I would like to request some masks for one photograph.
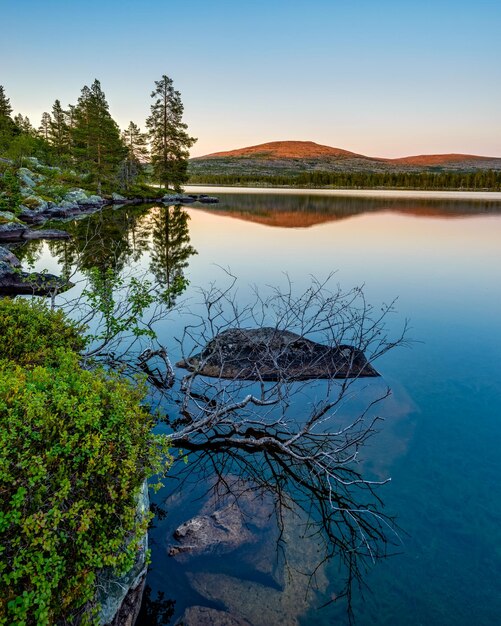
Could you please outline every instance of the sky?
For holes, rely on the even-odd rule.
[[[255,0],[251,1],[199,0],[0,0],[0,80],[15,112],[27,115],[36,126],[57,97],[64,106],[77,101],[81,88],[99,78],[113,116],[122,128],[131,120],[144,128],[155,80],[167,73],[181,93],[190,133],[199,139],[191,151],[192,156],[279,140],[312,141],[372,156],[393,157],[421,154],[457,152],[501,157],[501,0],[423,0],[412,2],[404,0]]]

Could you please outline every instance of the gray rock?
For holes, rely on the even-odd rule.
[[[20,192],[23,197],[26,198],[31,196],[33,192],[33,189],[30,187],[25,186],[21,186],[20,188]]]
[[[31,224],[40,224],[46,221],[46,218],[38,212],[27,208],[21,205],[22,210],[19,217],[22,221]]]
[[[113,202],[122,202],[126,200],[126,198],[120,194],[115,192],[113,192],[111,197]]]
[[[27,168],[22,167],[17,170],[17,175],[19,179],[23,184],[23,185],[27,187],[32,188],[36,186],[36,175]]]
[[[0,219],[2,219],[8,221],[12,221],[16,220],[16,216],[12,212],[8,211],[0,211]]]
[[[196,516],[184,523],[175,530],[174,535],[179,544],[169,546],[168,555],[182,557],[186,555],[215,553],[220,554],[230,552],[242,545],[257,540],[255,536],[246,527],[243,515],[237,504],[232,503],[207,515]]]
[[[7,263],[12,267],[20,267],[21,264],[17,257],[9,250],[1,245],[0,248],[0,262]]]
[[[79,204],[87,199],[87,194],[81,189],[75,189],[65,194],[63,200],[74,203],[78,203]]]
[[[32,210],[39,212],[45,212],[48,208],[48,203],[41,198],[35,195],[30,195],[24,199],[24,204],[28,206]]]
[[[250,622],[243,618],[237,615],[207,607],[201,606],[193,606],[186,609],[177,624],[179,626],[252,626]]]
[[[332,347],[317,343],[291,332],[266,327],[251,329],[229,329],[221,333],[207,343],[201,352],[175,365],[192,371],[196,370],[203,375],[222,378],[249,380],[276,380],[280,379],[297,380],[360,377],[373,377],[379,375],[366,359],[362,351],[352,346],[344,345]]]
[[[0,225],[0,242],[20,241],[23,237],[24,233],[29,229],[26,225],[13,222],[8,222],[10,223]]]
[[[209,204],[219,203],[219,199],[217,197],[201,195],[198,199],[199,202]]]
[[[59,208],[65,210],[65,211],[78,209],[79,207],[78,203],[74,201],[64,200],[58,204],[55,208]]]
[[[23,239],[29,240],[44,239],[70,239],[71,237],[69,233],[65,231],[54,229],[49,229],[45,230],[28,230],[24,231],[23,235]]]
[[[182,194],[167,194],[161,198],[162,203],[167,204],[187,204],[195,202],[195,198],[191,196]]]
[[[84,199],[78,201],[78,204],[81,205],[85,206],[92,205],[100,205],[104,203],[105,202],[101,196],[97,195],[92,195]]]
[[[115,618],[120,615],[121,609],[131,590],[136,590],[143,583],[146,572],[146,555],[148,548],[148,537],[146,532],[137,554],[136,561],[130,571],[118,578],[111,569],[104,569],[97,577],[98,599],[100,606],[100,612],[98,617],[100,625],[128,623],[126,622],[114,622]],[[137,498],[136,516],[140,520],[144,519],[149,510],[148,486],[145,480]],[[140,607],[142,596],[142,589],[135,601]]]

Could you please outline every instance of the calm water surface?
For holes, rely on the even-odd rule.
[[[251,283],[260,286],[283,284],[286,271],[300,290],[308,285],[310,275],[322,277],[336,270],[335,280],[347,288],[364,283],[368,301],[377,304],[398,297],[397,311],[388,322],[396,331],[407,317],[411,322],[412,347],[391,351],[376,365],[394,392],[383,426],[366,453],[368,469],[376,475],[392,477],[392,482],[381,490],[386,512],[397,515],[402,541],[399,554],[377,564],[366,572],[364,593],[354,590],[354,611],[358,624],[461,625],[498,623],[501,612],[501,375],[501,207],[500,203],[419,199],[334,198],[317,195],[238,194],[220,195],[222,202],[214,207],[187,206],[189,237],[174,235],[165,222],[165,208],[129,208],[108,211],[85,222],[102,224],[109,246],[98,261],[116,268],[142,267],[164,283],[181,270],[191,283],[183,298],[194,298],[195,286],[225,280],[220,266],[227,267],[239,278],[241,298],[245,299]],[[156,519],[152,534],[151,600],[163,599],[164,607],[171,606],[173,624],[187,606],[198,604],[238,609],[257,626],[278,623],[281,612],[284,624],[347,624],[345,605],[338,603],[317,611],[336,587],[337,568],[334,563],[324,572],[332,585],[310,603],[309,611],[288,592],[251,566],[244,552],[180,563],[165,554],[175,527],[201,510],[203,490],[192,485],[181,493],[172,479],[153,501],[169,511]],[[32,244],[21,253],[31,255],[35,266],[56,270],[75,261],[74,244]],[[178,327],[176,320],[167,319],[159,325],[160,338],[169,346]],[[307,541],[290,547],[296,561],[313,548]],[[87,227],[83,221],[67,226],[83,241]],[[254,609],[248,607],[242,598],[253,597]],[[96,252],[91,252],[87,264],[96,263]],[[194,575],[206,585],[193,585]]]

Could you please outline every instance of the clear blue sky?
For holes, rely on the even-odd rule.
[[[142,127],[149,110],[152,85],[164,73],[172,77],[184,100],[186,123],[199,140],[191,154],[197,155],[275,140],[310,140],[375,156],[400,156],[425,153],[461,152],[501,156],[501,1],[425,0],[411,2],[404,0],[256,0],[252,1],[170,0],[0,0],[0,84],[4,85],[15,112],[22,112],[38,125],[42,111],[49,110],[57,97],[63,105],[76,102],[82,86],[99,77],[115,118],[124,127],[131,119]]]

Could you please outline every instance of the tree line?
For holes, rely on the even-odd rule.
[[[443,190],[449,189],[466,190],[478,190],[501,191],[501,171],[493,170],[481,170],[474,172],[444,171],[398,172],[339,172],[319,171],[303,172],[296,174],[242,174],[236,173],[216,174],[192,173],[189,178],[189,182],[193,184],[285,186],[290,187],[323,187],[349,189],[383,188],[406,189]]]
[[[34,156],[51,165],[63,168],[71,168],[88,177],[88,183],[93,185],[97,191],[120,189],[128,190],[136,184],[149,181],[159,184],[163,187],[178,189],[187,180],[188,150],[197,140],[188,134],[183,118],[184,109],[180,92],[174,89],[173,80],[164,74],[159,81],[155,81],[155,87],[151,94],[153,101],[145,132],[132,120],[126,129],[121,130],[111,115],[106,97],[99,80],[95,79],[91,86],[84,86],[76,103],[63,108],[60,100],[56,99],[50,112],[43,112],[39,128],[35,128],[27,116],[20,114],[13,116],[12,108],[3,86],[0,86],[0,154],[21,164],[25,157]]]

